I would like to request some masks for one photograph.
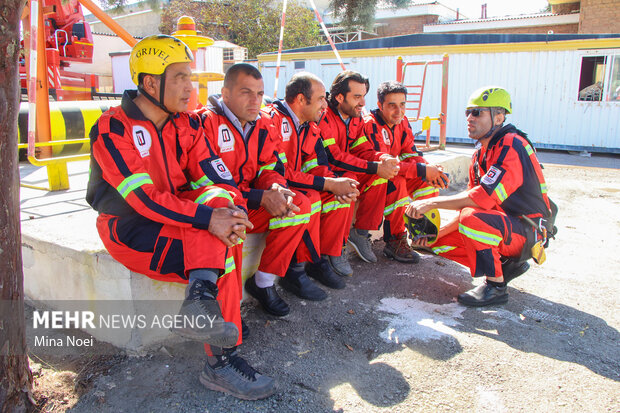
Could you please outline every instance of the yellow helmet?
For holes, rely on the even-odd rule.
[[[467,108],[484,107],[482,108],[499,107],[504,108],[509,115],[512,110],[511,99],[510,94],[503,88],[496,86],[485,86],[473,92],[470,96],[468,101]]]
[[[145,38],[138,42],[133,48],[129,60],[129,64],[132,80],[137,86],[139,83],[139,75],[142,73],[155,75],[159,75],[163,74],[168,66],[175,63],[188,63],[193,61],[193,56],[191,51],[187,45],[180,40],[171,36],[165,35],[153,35]]]
[[[415,219],[410,217],[405,214],[404,219],[405,225],[409,233],[409,237],[414,241],[425,237],[430,245],[437,240],[437,237],[441,223],[440,215],[438,209],[433,209],[423,214],[423,218]]]

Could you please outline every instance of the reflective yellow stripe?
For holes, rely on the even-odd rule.
[[[207,186],[215,184],[205,175],[204,176],[195,182],[190,182],[190,187],[193,189],[197,189],[201,187],[206,186]]]
[[[197,203],[204,204],[210,201],[215,198],[224,198],[228,200],[233,201],[233,200],[229,193],[225,189],[215,187],[210,189],[206,191],[196,198],[194,202]]]
[[[436,254],[439,254],[448,252],[453,250],[457,248],[453,246],[438,246],[436,247],[431,247],[432,251]]]
[[[384,216],[390,215],[391,214],[398,208],[403,207],[408,205],[411,200],[409,197],[406,197],[399,200],[398,200],[390,205],[386,206],[384,210]]]
[[[508,196],[502,183],[499,183],[497,187],[496,187],[494,191],[500,203],[504,202],[504,201]]]
[[[321,201],[317,201],[311,205],[311,208],[310,215],[313,215],[320,212],[322,204]]]
[[[398,156],[401,161],[415,156],[415,154],[409,153],[405,153]]]
[[[322,206],[322,214],[326,214],[338,209],[351,207],[350,206],[350,204],[343,204],[337,201],[331,201],[333,202],[324,203]]]
[[[271,230],[286,227],[301,225],[309,223],[310,219],[310,213],[305,214],[297,215],[293,217],[279,218],[273,218],[269,220],[269,229]]]
[[[323,142],[323,146],[326,147],[330,145],[335,145],[335,139],[333,138],[329,138],[331,139],[324,139]]]
[[[438,189],[431,186],[425,186],[413,192],[412,197],[413,201],[421,197],[436,194],[436,195],[440,194]]]
[[[282,163],[287,163],[287,158],[285,153],[279,153],[278,155],[280,160],[281,160]]]
[[[541,191],[543,194],[547,193],[547,187],[546,183],[542,183],[540,184],[541,190]]]
[[[259,173],[258,171],[257,178],[258,178],[264,170],[274,170],[276,166],[276,162],[274,162],[274,163],[262,166],[263,167],[259,168]]]
[[[312,159],[302,164],[301,169],[302,172],[306,173],[318,166],[318,160],[316,159]]]
[[[525,147],[527,153],[531,156],[534,152],[532,148],[529,144],[526,144]]]
[[[366,137],[367,136],[363,136],[359,138],[350,146],[350,149],[353,149],[358,146],[368,141]]]
[[[146,184],[153,184],[153,182],[148,174],[149,173],[138,173],[130,176],[123,180],[120,185],[116,188],[123,198],[125,198],[133,191],[139,187]]]
[[[231,272],[236,269],[234,258],[231,256],[226,259],[224,273],[223,275],[225,275]]]
[[[492,234],[486,233],[482,231],[478,231],[467,227],[462,224],[459,224],[459,232],[469,238],[476,241],[489,245],[497,246],[502,241],[502,237]]]
[[[363,192],[369,191],[368,190],[372,187],[378,185],[385,184],[387,183],[387,179],[380,178],[373,180],[372,184],[365,188]]]

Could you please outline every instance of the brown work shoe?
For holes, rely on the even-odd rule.
[[[416,252],[408,245],[406,233],[398,236],[394,239],[387,241],[385,246],[383,250],[384,255],[388,257],[404,263],[418,263],[420,259],[420,255]]]

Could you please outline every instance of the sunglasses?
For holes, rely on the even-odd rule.
[[[489,108],[475,108],[471,109],[467,109],[465,112],[466,117],[468,117],[470,114],[475,117],[478,117],[482,114],[480,113],[486,111],[490,111],[490,109]]]

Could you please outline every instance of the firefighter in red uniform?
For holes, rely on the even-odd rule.
[[[406,214],[418,220],[434,208],[459,210],[459,216],[439,229],[438,240],[431,245],[434,252],[469,267],[473,277],[486,276],[485,282],[479,286],[458,296],[458,302],[468,306],[482,306],[505,303],[508,299],[507,283],[529,269],[527,261],[538,246],[547,245],[549,235],[555,235],[553,224],[556,208],[548,198],[546,185],[541,168],[531,143],[524,134],[511,124],[504,125],[505,118],[512,110],[510,96],[506,90],[500,87],[488,86],[475,91],[469,99],[466,112],[469,137],[477,141],[469,172],[469,184],[467,190],[452,196],[442,196],[413,202],[407,207]],[[427,245],[425,238],[420,238],[416,244]]]
[[[240,310],[241,288],[240,265],[235,265],[241,251],[239,244],[245,237],[245,230],[253,228],[242,208],[244,203],[229,171],[205,141],[199,118],[186,112],[192,87],[190,63],[193,59],[191,51],[183,42],[170,36],[159,35],[145,38],[133,48],[129,62],[132,78],[139,91],[126,90],[120,107],[114,107],[103,114],[91,130],[91,168],[86,199],[98,212],[97,229],[104,244],[113,257],[131,270],[161,281],[187,283],[186,296],[181,308],[181,316],[217,318],[211,327],[199,328],[199,322],[187,327],[181,326],[172,330],[185,337],[205,342],[208,358],[199,380],[209,389],[223,391],[244,399],[266,398],[276,390],[274,380],[258,373],[236,354],[235,347],[242,343]]]
[[[383,210],[376,205],[385,205],[387,180],[393,178],[399,172],[398,159],[386,154],[377,154],[373,147],[363,133],[362,111],[365,105],[365,97],[369,88],[368,79],[359,73],[351,71],[345,71],[337,75],[330,88],[328,107],[319,124],[329,162],[337,175],[353,178],[360,183],[359,190],[358,206],[353,227],[343,240],[343,249],[348,240],[362,259],[367,262],[376,262],[377,259],[371,248],[368,231],[379,229],[383,218]],[[352,275],[352,270],[344,252],[339,256],[330,256],[329,260],[335,271],[341,275]],[[353,219],[354,208],[350,208],[348,226]]]
[[[277,134],[269,117],[259,111],[264,93],[262,75],[254,66],[242,63],[231,66],[226,73],[221,98],[213,96],[209,99],[210,106],[202,112],[205,137],[230,170],[247,204],[250,220],[254,225],[253,232],[268,232],[266,243],[257,272],[245,282],[245,289],[260,302],[265,311],[276,316],[283,316],[289,313],[290,307],[277,293],[274,283],[275,279],[287,275],[288,268],[310,220],[310,201],[302,194],[288,189],[285,174],[286,156],[279,151]],[[290,274],[290,282],[295,284],[308,295],[324,293],[303,274]]]
[[[287,158],[286,168],[288,185],[297,188],[309,198],[312,206],[310,222],[297,252],[297,263],[307,262],[305,269],[306,273],[328,287],[338,289],[344,288],[345,284],[342,278],[334,274],[327,258],[341,256],[343,240],[348,229],[346,225],[350,211],[350,207],[359,194],[357,181],[346,177],[336,177],[331,171],[317,124],[327,106],[325,86],[317,76],[307,72],[301,72],[294,75],[286,86],[285,100],[278,100],[263,110],[271,117],[276,130],[280,131],[281,139],[280,146]],[[286,276],[281,282],[282,286],[298,294],[295,285],[290,285]],[[304,267],[298,263],[296,268],[290,268],[289,271],[304,272]]]
[[[378,153],[387,153],[400,160],[400,169],[398,175],[388,181],[386,202],[384,212],[385,219],[383,225],[385,246],[383,252],[387,256],[401,262],[419,263],[419,256],[408,244],[403,217],[405,209],[411,200],[424,199],[439,195],[438,188],[446,188],[449,181],[447,176],[443,172],[441,165],[428,164],[415,146],[413,133],[408,120],[405,116],[405,110],[407,90],[401,83],[393,81],[382,82],[377,91],[377,109],[364,117],[364,132]]]

